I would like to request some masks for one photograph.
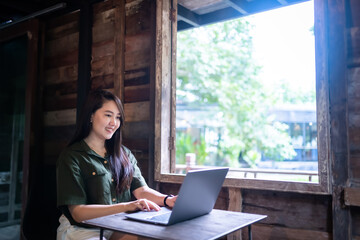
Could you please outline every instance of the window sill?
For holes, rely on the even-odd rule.
[[[320,183],[304,182],[297,182],[281,181],[269,180],[253,179],[235,178],[227,177],[224,182],[223,187],[234,188],[251,189],[264,190],[270,190],[288,192],[307,193],[325,195],[331,194],[328,187],[325,185]],[[180,174],[162,173],[160,174],[155,174],[155,181],[162,183],[171,183],[180,184],[184,181],[185,174]]]

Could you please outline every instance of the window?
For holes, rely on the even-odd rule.
[[[182,173],[190,168],[217,166],[228,166],[232,169],[225,184],[236,187],[289,190],[304,192],[328,192],[328,158],[326,148],[328,144],[327,110],[327,87],[323,70],[319,64],[324,56],[317,54],[316,95],[314,80],[312,90],[302,92],[314,94],[291,95],[299,88],[290,88],[285,81],[276,82],[266,86],[270,78],[267,74],[266,83],[256,63],[247,60],[253,59],[251,47],[252,40],[248,32],[239,37],[235,34],[232,28],[250,31],[252,22],[256,18],[255,14],[246,19],[234,19],[224,23],[209,25],[207,29],[201,27],[183,34],[175,29],[176,25],[157,18],[157,27],[161,25],[162,35],[156,39],[164,45],[158,46],[156,68],[163,70],[155,72],[157,84],[155,104],[156,110],[155,115],[155,146],[156,181],[178,181],[182,179],[175,173]],[[324,20],[321,13],[323,6],[316,0],[314,6],[318,9],[314,27],[307,30],[315,32],[317,52],[324,53],[324,29],[319,29],[318,23]],[[165,17],[170,11],[172,2],[166,2],[159,5]],[[219,51],[203,54],[200,44],[206,45],[203,49],[216,50],[223,47],[229,51],[225,53]],[[295,69],[291,69],[293,75],[299,75],[305,70],[299,69],[299,63],[294,63]],[[242,41],[238,48],[225,44],[234,41]],[[213,34],[216,44],[212,46],[208,45],[211,36],[205,34]],[[230,55],[234,59],[222,61],[222,55]],[[225,25],[229,32],[223,33],[218,29]],[[176,42],[180,51],[176,60]],[[234,79],[239,78],[243,81],[239,86]],[[291,101],[281,101],[276,98],[280,95],[282,100],[286,98]],[[176,61],[181,64],[175,73]],[[226,65],[229,71],[224,71],[221,67]],[[276,89],[280,89],[287,94],[281,94]],[[202,42],[194,37],[203,37]],[[195,85],[191,79],[198,79]],[[203,61],[204,65],[199,65],[198,61]],[[195,55],[198,50],[201,58]],[[227,64],[236,61],[240,64]],[[171,145],[176,144],[176,151]],[[219,78],[222,82],[212,80]],[[220,38],[227,40],[221,43]],[[242,92],[237,95],[231,92]],[[233,51],[242,54],[232,54]],[[294,97],[303,99],[298,101]],[[199,48],[190,48],[195,45]],[[277,138],[271,139],[275,134]]]

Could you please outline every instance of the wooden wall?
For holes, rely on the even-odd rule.
[[[347,93],[348,111],[349,153],[348,165],[349,167],[349,188],[354,192],[353,199],[348,206],[350,213],[350,217],[351,235],[353,239],[360,239],[360,2],[355,0],[349,0],[347,8],[347,26],[346,31],[347,49],[346,53],[347,59]]]
[[[124,142],[134,153],[145,177],[151,184],[153,173],[154,104],[155,18],[155,1],[147,0],[109,0],[93,5],[93,12],[91,76],[90,83],[91,89],[102,88],[112,90],[121,97],[125,106],[126,119]],[[43,214],[45,218],[57,219],[55,184],[55,164],[58,155],[72,136],[76,119],[76,108],[78,87],[79,12],[74,12],[46,21],[44,28],[43,56],[40,88],[42,92],[43,106],[43,147],[44,189],[50,192],[45,200],[49,214]],[[333,222],[334,202],[338,203],[337,195],[329,195],[306,194],[260,190],[223,188],[216,204],[215,208],[254,213],[265,214],[269,217],[253,227],[253,239],[332,239],[335,226]],[[360,187],[360,60],[360,5],[357,0],[339,1],[344,4],[347,28],[343,29],[347,42],[347,62],[346,75],[341,77],[348,80],[336,82],[346,89],[346,95],[339,96],[344,100],[346,115],[346,130],[345,139],[331,139],[335,144],[340,141],[348,142],[348,164],[344,162],[349,174],[348,187]],[[360,211],[358,206],[344,206],[344,210],[349,218],[348,225],[352,227],[349,239],[360,239]],[[157,185],[158,189],[164,192],[176,194],[179,188],[179,184],[162,183]],[[51,231],[45,232],[50,239],[54,237],[57,221],[46,221],[44,228],[50,227]],[[235,233],[228,238],[247,239],[246,230],[243,234]],[[38,201],[45,201],[39,197]],[[336,0],[327,0],[331,3]],[[331,93],[337,94],[336,90]]]

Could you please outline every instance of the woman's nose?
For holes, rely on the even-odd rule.
[[[116,125],[117,121],[117,119],[113,117],[112,116],[110,123],[112,125]]]

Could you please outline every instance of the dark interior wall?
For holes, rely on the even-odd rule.
[[[155,2],[150,0],[137,1],[133,0],[122,1],[110,0],[93,5],[92,52],[90,85],[92,89],[103,88],[113,91],[120,96],[125,105],[126,119],[124,142],[134,153],[147,180],[151,180],[153,157],[152,147],[154,112],[153,104],[154,80]],[[56,208],[55,173],[55,164],[58,155],[72,136],[76,120],[76,111],[78,87],[79,12],[74,12],[59,17],[55,17],[45,22],[43,32],[43,49],[41,57],[42,63],[39,88],[42,95],[43,121],[41,146],[42,151],[41,172],[36,180],[38,186],[32,190],[31,212],[28,229],[32,229],[30,239],[54,239],[59,213]],[[254,225],[254,239],[332,239],[334,230],[333,219],[333,201],[341,201],[330,194],[324,195],[245,189],[241,189],[242,212],[265,214],[269,217],[260,223]],[[348,44],[346,54],[347,60],[345,81],[337,82],[346,90],[346,94],[341,96],[347,109],[346,117],[349,146],[349,184],[356,187],[360,186],[360,174],[359,135],[360,124],[358,100],[360,89],[360,50],[360,11],[359,2],[355,0],[344,1],[346,6],[347,26],[344,30]],[[360,207],[344,207],[350,219],[347,227],[351,225],[352,238],[360,238]],[[233,210],[233,189],[223,188],[219,196],[215,208]],[[163,192],[176,194],[180,184],[158,183],[158,187]],[[35,219],[42,219],[43,224],[39,226]],[[333,143],[345,140],[333,138]],[[126,28],[122,30],[123,36],[119,35],[122,26]],[[247,235],[243,234],[243,239],[247,239]],[[335,90],[331,94],[338,94]],[[336,64],[330,67],[336,68]]]
[[[60,212],[56,207],[56,160],[73,135],[75,128],[79,90],[83,88],[82,84],[86,84],[92,89],[102,88],[112,91],[123,100],[126,115],[124,137],[123,135],[124,144],[135,154],[144,176],[149,181],[149,148],[153,131],[150,116],[150,74],[152,70],[153,63],[151,59],[154,25],[152,25],[154,17],[151,12],[155,8],[154,1],[146,0],[144,1],[126,1],[126,11],[125,7],[125,1],[106,1],[91,5],[92,14],[92,24],[91,63],[90,79],[85,82],[79,82],[80,61],[82,57],[79,49],[82,45],[81,39],[80,12],[76,11],[65,15],[54,17],[42,22],[42,29],[39,82],[38,86],[41,96],[41,110],[42,114],[40,147],[41,164],[34,169],[33,183],[30,189],[25,225],[23,229],[24,235],[29,239],[55,239]],[[42,224],[37,223],[41,220]]]
[[[346,36],[347,50],[346,54],[347,58],[347,95],[348,109],[349,155],[348,163],[349,169],[349,178],[348,187],[355,189],[359,192],[360,190],[360,114],[360,39],[360,2],[355,0],[347,0]],[[359,205],[349,207],[350,217],[351,236],[354,239],[360,238],[360,206]],[[360,199],[360,194],[358,194],[356,198]]]

